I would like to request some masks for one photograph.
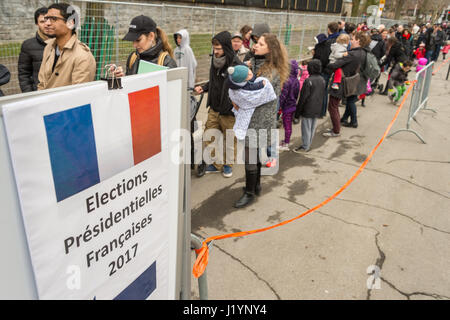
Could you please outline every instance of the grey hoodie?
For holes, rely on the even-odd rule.
[[[329,62],[331,63],[335,63],[337,59],[338,59],[342,58],[344,53],[347,52],[347,45],[345,44],[340,44],[336,42],[336,43],[331,44],[331,52],[329,58]]]
[[[175,43],[177,44],[176,38],[178,34],[182,37],[180,45],[175,48],[174,53],[176,63],[178,67],[186,67],[188,70],[188,88],[194,88],[195,84],[196,72],[197,62],[194,54],[190,46],[190,40],[188,31],[184,29],[181,29],[174,34]]]

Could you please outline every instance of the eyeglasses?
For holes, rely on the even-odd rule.
[[[49,20],[53,23],[57,21],[58,20],[66,21],[66,19],[61,17],[51,16],[44,16],[44,22],[47,22]]]

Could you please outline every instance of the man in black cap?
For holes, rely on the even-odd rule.
[[[162,29],[158,28],[154,20],[147,16],[141,15],[132,19],[128,32],[123,39],[126,41],[132,41],[136,52],[131,53],[127,59],[126,70],[126,75],[137,74],[139,63],[140,59],[153,63],[165,66],[171,68],[176,68],[177,66],[175,61],[173,58],[173,51],[167,40],[167,37]]]
[[[209,129],[218,129],[223,133],[224,139],[224,146],[227,147],[223,155],[223,163],[215,163],[207,164],[203,161],[197,168],[197,175],[200,177],[207,173],[222,172],[225,177],[232,177],[232,163],[227,162],[226,153],[234,153],[233,161],[236,157],[236,139],[233,134],[233,143],[227,141],[226,130],[232,130],[235,122],[235,118],[232,109],[232,105],[228,93],[228,75],[227,71],[228,67],[242,64],[235,54],[231,42],[231,34],[227,31],[223,31],[214,36],[212,40],[213,53],[210,70],[209,82],[202,86],[198,86],[194,88],[196,93],[208,92],[207,108],[209,105],[208,118],[206,124],[205,132]],[[233,145],[234,150],[229,147]]]

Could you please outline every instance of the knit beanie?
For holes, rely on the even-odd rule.
[[[426,58],[422,58],[418,59],[418,64],[424,66],[426,65],[428,61],[427,60]]]
[[[321,43],[327,40],[328,37],[324,34],[323,33],[319,34],[315,37],[314,38],[317,44],[320,43]]]
[[[245,81],[248,75],[248,67],[244,65],[236,65],[238,66],[230,67],[228,69],[228,74],[229,74],[232,81],[236,83],[241,83]]]

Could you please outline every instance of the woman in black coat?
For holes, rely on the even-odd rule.
[[[396,64],[408,60],[408,57],[406,53],[405,49],[402,45],[396,38],[392,37],[387,40],[386,49],[387,54],[386,55],[386,59],[384,60],[390,61],[391,65],[391,68],[389,72],[389,76],[391,74]],[[380,94],[384,95],[387,95],[388,86],[387,82],[384,91]]]
[[[349,50],[347,55],[333,63],[328,65],[328,68],[334,71],[341,67],[345,77],[350,77],[360,71],[360,66],[365,62],[367,51],[366,47],[370,44],[371,38],[364,32],[360,31],[353,36],[351,36],[351,49]],[[360,73],[360,80],[357,89],[356,95],[348,96],[346,100],[346,107],[344,115],[340,120],[343,126],[356,128],[358,126],[357,117],[356,101],[358,100],[358,95],[365,93],[368,79],[366,78]],[[336,91],[331,90],[330,95],[335,96],[342,99],[344,96],[343,86],[338,86],[341,88]],[[350,117],[350,122],[347,121]]]

